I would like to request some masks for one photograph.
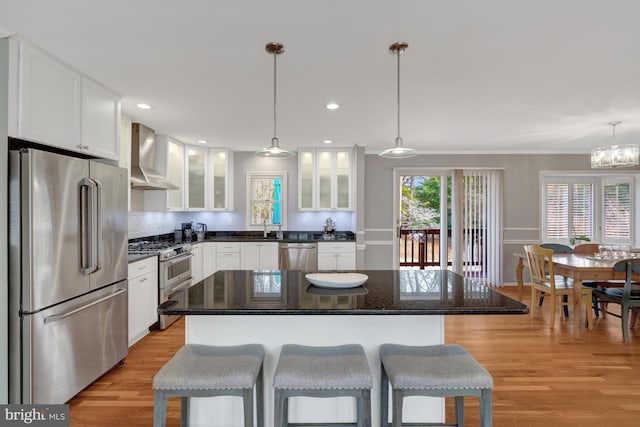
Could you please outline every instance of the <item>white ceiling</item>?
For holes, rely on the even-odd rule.
[[[195,0],[40,0],[0,0],[0,24],[118,92],[123,98],[123,114],[187,143],[206,138],[212,146],[252,151],[268,145],[273,133],[273,57],[264,51],[266,42],[283,42],[286,52],[278,58],[278,135],[283,147],[321,146],[324,139],[334,139],[336,146],[364,145],[369,153],[392,146],[396,130],[396,61],[387,48],[395,41],[406,41],[410,46],[401,59],[401,133],[406,144],[427,153],[532,152],[586,153],[594,146],[611,143],[612,133],[606,123],[618,119],[617,143],[640,140],[640,1],[636,0],[276,0],[231,1]],[[153,110],[141,111],[134,106],[141,101],[153,105]],[[340,103],[340,110],[329,111],[324,108],[329,101]]]

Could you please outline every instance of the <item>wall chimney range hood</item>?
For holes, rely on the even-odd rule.
[[[142,124],[138,123],[132,123],[131,160],[131,187],[135,189],[148,190],[175,190],[179,188],[171,182],[164,176],[155,169],[156,161],[156,155],[155,134],[154,130],[149,128]]]

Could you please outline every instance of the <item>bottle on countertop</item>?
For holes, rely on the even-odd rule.
[[[277,230],[276,236],[277,240],[283,240],[283,235],[282,226],[281,223],[278,227],[278,232]]]

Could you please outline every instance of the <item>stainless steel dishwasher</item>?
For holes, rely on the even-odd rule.
[[[279,268],[282,270],[294,270],[313,271],[317,270],[317,247],[315,243],[281,243],[279,246],[280,255],[279,262]]]

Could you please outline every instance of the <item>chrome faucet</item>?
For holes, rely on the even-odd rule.
[[[264,224],[263,237],[263,238],[267,238],[268,233],[267,228],[266,221],[264,221],[263,226]]]

